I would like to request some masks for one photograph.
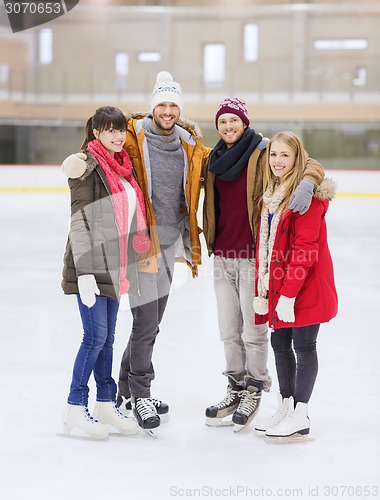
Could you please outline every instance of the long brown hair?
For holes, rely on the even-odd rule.
[[[109,106],[105,106],[97,109],[94,115],[87,120],[85,131],[85,138],[81,146],[80,150],[85,150],[89,142],[95,139],[93,128],[99,132],[113,128],[117,130],[125,130],[127,127],[127,121],[124,115],[120,109],[113,107]]]
[[[288,186],[285,192],[285,198],[283,204],[288,202],[288,201],[302,179],[306,167],[306,163],[308,159],[308,155],[300,138],[290,131],[283,131],[274,135],[270,140],[267,147],[267,152],[266,163],[263,178],[264,193],[272,183],[276,182],[280,184],[287,182]],[[293,168],[280,180],[272,173],[270,165],[270,155],[272,143],[277,140],[277,141],[281,141],[288,145],[295,154],[295,160]]]

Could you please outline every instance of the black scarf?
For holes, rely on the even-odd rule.
[[[227,148],[227,146],[223,139],[218,142],[211,153],[209,171],[216,174],[220,180],[234,180],[238,179],[243,169],[247,166],[249,158],[254,150],[262,140],[262,136],[258,134],[252,129],[247,127],[239,141],[230,148]]]

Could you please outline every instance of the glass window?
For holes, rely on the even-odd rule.
[[[353,85],[356,86],[365,86],[367,83],[367,68],[363,66],[357,68],[357,75],[353,80]]]
[[[48,64],[52,63],[53,59],[53,34],[52,29],[48,28],[40,29],[39,36],[39,62],[42,64]]]
[[[368,48],[368,41],[365,39],[320,39],[314,41],[314,48],[318,50],[362,50]]]
[[[140,52],[138,56],[138,60],[141,62],[159,62],[161,59],[161,54],[158,52]]]
[[[246,24],[244,27],[244,61],[258,61],[258,24]]]
[[[7,83],[9,80],[9,65],[7,64],[0,64],[0,84],[3,83]]]
[[[115,81],[117,89],[125,89],[127,86],[127,78],[129,70],[129,54],[126,52],[117,52],[115,55]]]
[[[204,54],[203,67],[204,83],[215,84],[223,83],[225,79],[225,44],[208,44],[204,46]]]

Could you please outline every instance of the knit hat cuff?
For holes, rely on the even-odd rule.
[[[169,72],[162,71],[157,74],[156,83],[154,87],[151,99],[151,104],[150,108],[152,113],[157,105],[163,102],[173,102],[180,108],[181,112],[183,107],[182,94],[182,90],[181,85],[174,81],[172,76]]]
[[[250,122],[248,115],[248,111],[247,110],[245,101],[241,99],[237,98],[227,98],[221,102],[216,113],[215,122],[216,127],[218,130],[218,120],[219,116],[223,114],[228,113],[234,114],[241,118],[241,119],[245,125],[249,126]]]

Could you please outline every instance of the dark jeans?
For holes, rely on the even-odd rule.
[[[282,328],[274,330],[271,335],[271,342],[274,352],[276,368],[279,384],[280,391],[283,398],[288,398],[293,395],[295,404],[299,402],[308,403],[312,393],[318,370],[318,361],[316,345],[320,324],[302,327]]]
[[[174,247],[169,247],[163,251],[163,257],[158,259],[158,273],[152,273],[138,272],[140,296],[130,296],[129,298],[133,320],[132,331],[126,348],[123,354],[119,375],[118,389],[120,395],[128,398],[131,394],[136,397],[149,397],[151,382],[154,378],[154,370],[152,362],[153,349],[160,325],[168,300],[174,268]]]

